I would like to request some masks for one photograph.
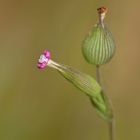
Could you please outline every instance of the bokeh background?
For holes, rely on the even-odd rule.
[[[131,1],[125,0],[42,0],[1,0],[0,3],[0,139],[3,140],[108,140],[108,126],[96,113],[92,107],[87,97],[69,83],[54,70],[50,68],[41,71],[36,68],[37,59],[42,51],[46,49],[51,51],[53,60],[72,66],[95,77],[95,67],[87,64],[82,55],[81,50],[81,43],[87,33],[97,21],[98,17],[96,9],[103,5],[110,8],[105,21],[108,27],[114,35],[117,47],[116,54],[112,61],[102,67],[102,75],[105,89],[112,100],[114,107],[117,128],[116,133],[117,140],[129,140],[140,139],[140,89],[140,78],[139,74],[140,70],[140,17],[139,13],[140,5],[140,0],[135,0]]]

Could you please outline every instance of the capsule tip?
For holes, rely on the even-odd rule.
[[[108,10],[107,8],[103,6],[103,7],[98,8],[97,10],[100,15],[102,14],[106,14]]]

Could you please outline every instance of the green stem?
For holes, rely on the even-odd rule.
[[[109,130],[110,140],[115,140],[115,120],[113,116],[111,123],[110,121],[109,124]]]
[[[111,121],[109,123],[108,121],[109,127],[109,135],[110,139],[108,140],[115,140],[115,121],[114,114],[113,117]],[[98,82],[102,88],[103,90],[103,87],[101,79],[100,68],[98,64],[96,67],[96,77]],[[110,107],[112,109],[111,100],[108,98]],[[104,92],[102,92],[102,96],[106,96]],[[112,114],[113,114],[113,110],[112,110]]]

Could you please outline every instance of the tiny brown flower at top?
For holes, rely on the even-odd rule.
[[[105,13],[106,14],[108,10],[106,7],[101,7],[97,9],[98,13],[101,14]]]

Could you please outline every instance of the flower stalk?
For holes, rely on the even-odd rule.
[[[105,93],[103,87],[101,79],[100,70],[100,66],[110,61],[113,56],[114,56],[115,50],[115,45],[114,40],[111,33],[110,32],[107,28],[104,23],[104,19],[108,10],[104,7],[101,7],[97,9],[99,17],[99,21],[98,22],[94,27],[89,33],[85,39],[82,45],[82,51],[84,56],[87,61],[88,62],[92,64],[96,65],[96,79],[97,81],[100,85],[102,89],[102,91],[101,93],[103,98],[105,98],[108,104],[108,107],[112,115],[112,118],[108,122],[109,126],[109,130],[110,140],[114,140],[115,138],[115,120],[113,111],[112,106],[110,102],[110,100]]]
[[[104,19],[106,15],[107,11],[107,8],[103,7],[97,9],[99,16],[99,20],[98,22],[88,34],[83,42],[82,47],[82,51],[83,55],[87,61],[87,62],[96,66],[96,79],[95,79],[91,76],[64,64],[60,64],[52,60],[50,52],[46,50],[42,53],[38,61],[37,67],[40,69],[44,69],[47,65],[48,66],[57,70],[62,76],[88,96],[93,106],[96,110],[99,115],[108,122],[109,126],[109,132],[110,140],[115,140],[115,120],[113,111],[112,106],[110,100],[105,93],[103,87],[101,79],[100,70],[100,66],[110,61],[113,56],[114,56],[115,50],[115,44],[112,35],[105,25],[104,23]]]
[[[109,97],[106,98],[108,98],[109,106],[112,111],[111,110],[112,114],[112,118],[108,123],[109,130],[109,134],[110,140],[115,140],[115,123],[114,112],[112,108],[111,99],[110,101]],[[103,85],[101,79],[100,66],[97,65],[96,68],[96,78],[98,82],[102,88],[103,90]],[[102,92],[102,96],[108,96],[103,93],[105,92]]]

